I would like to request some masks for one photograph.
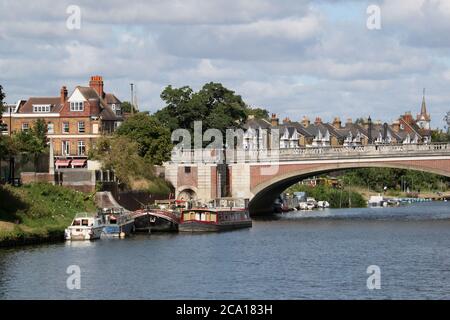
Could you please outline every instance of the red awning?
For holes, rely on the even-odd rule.
[[[87,160],[83,159],[76,159],[71,161],[73,162],[71,163],[73,167],[78,166],[76,167],[81,166],[81,167],[84,166],[86,164]]]
[[[69,167],[70,165],[71,160],[57,160],[55,163],[56,166],[59,167]]]

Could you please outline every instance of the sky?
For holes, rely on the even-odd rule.
[[[165,106],[159,95],[168,84],[176,87],[188,85],[196,90],[209,81],[220,82],[241,96],[248,105],[265,108],[283,118],[299,120],[305,115],[312,119],[319,116],[326,122],[338,116],[343,120],[371,116],[373,120],[392,121],[408,110],[415,115],[420,111],[423,88],[426,88],[426,99],[433,127],[444,127],[443,117],[450,108],[450,0],[314,0],[156,0],[100,1],[0,0],[0,82],[7,96],[5,100],[10,103],[33,96],[58,96],[61,85],[68,85],[69,93],[78,85],[87,85],[91,75],[103,75],[106,92],[113,92],[121,101],[130,100],[130,82],[135,84],[140,109],[153,112]],[[379,5],[381,29],[371,29],[367,27],[369,5]],[[71,4],[80,8],[80,28],[72,28],[72,11],[66,12]]]

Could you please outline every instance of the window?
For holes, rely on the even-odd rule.
[[[84,141],[78,141],[78,155],[85,155],[85,152],[86,150]]]
[[[51,122],[50,121],[47,125],[47,131],[49,134],[53,134],[54,132],[54,124]]]
[[[70,111],[75,112],[80,111],[84,111],[84,103],[82,102],[70,102]]]
[[[81,122],[78,122],[78,132],[81,133],[85,133],[85,123],[83,121],[79,121]]]
[[[62,141],[62,155],[70,155],[70,142],[68,141]]]
[[[62,132],[65,133],[69,133],[69,123],[67,122],[63,122],[62,127]]]
[[[33,112],[36,113],[49,113],[50,111],[50,105],[33,105]]]
[[[28,131],[29,129],[29,123],[25,123],[27,122],[23,123],[22,124],[22,131]]]
[[[184,167],[184,170],[186,174],[192,173],[191,172],[191,167]]]

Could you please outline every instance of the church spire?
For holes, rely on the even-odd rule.
[[[425,98],[425,87],[423,90],[423,97],[422,102],[421,111],[420,115],[425,117],[427,116],[427,112]]]

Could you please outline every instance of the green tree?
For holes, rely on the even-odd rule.
[[[12,139],[15,151],[21,154],[24,162],[32,160],[37,168],[39,164],[39,158],[42,154],[47,152],[48,150],[47,128],[45,120],[41,119],[38,119],[30,130],[24,131],[19,132],[14,134]]]
[[[168,128],[164,127],[156,117],[142,113],[138,113],[126,120],[117,130],[115,136],[122,137],[126,137],[138,144],[138,155],[150,163],[155,165],[159,165],[170,158],[172,147],[171,141],[170,140],[171,134]]]
[[[202,121],[202,127],[203,131],[212,128],[219,129],[224,135],[227,128],[236,128],[240,127],[252,110],[246,105],[241,96],[236,94],[219,83],[210,82],[204,85],[198,92],[194,92],[190,87],[186,86],[180,88],[166,87],[161,94],[161,98],[167,105],[154,115],[172,131],[179,128],[184,129],[188,129],[193,133],[194,121]],[[261,114],[261,109],[258,113],[255,109],[255,113]]]
[[[101,161],[103,169],[108,170],[113,170],[121,185],[127,188],[135,190],[147,190],[153,193],[160,194],[167,194],[171,192],[171,186],[163,179],[156,176],[154,166],[145,158],[139,155],[140,147],[138,142],[129,137],[123,136],[104,136],[99,139],[95,147],[91,151],[91,158]]]
[[[261,108],[249,108],[247,111],[247,116],[252,115],[250,116],[254,116],[257,119],[269,119],[269,111],[265,109]]]
[[[122,112],[127,113],[132,113],[132,109],[134,114],[138,112],[136,108],[133,106],[132,106],[130,102],[126,101],[125,101],[121,103],[121,108]]]
[[[3,101],[6,96],[4,92],[3,93],[3,88],[1,84],[0,86],[0,117],[1,117],[3,110]]]
[[[431,141],[434,142],[449,142],[450,140],[450,136],[448,132],[443,132],[442,130],[436,129],[438,130],[433,130],[431,134]]]

